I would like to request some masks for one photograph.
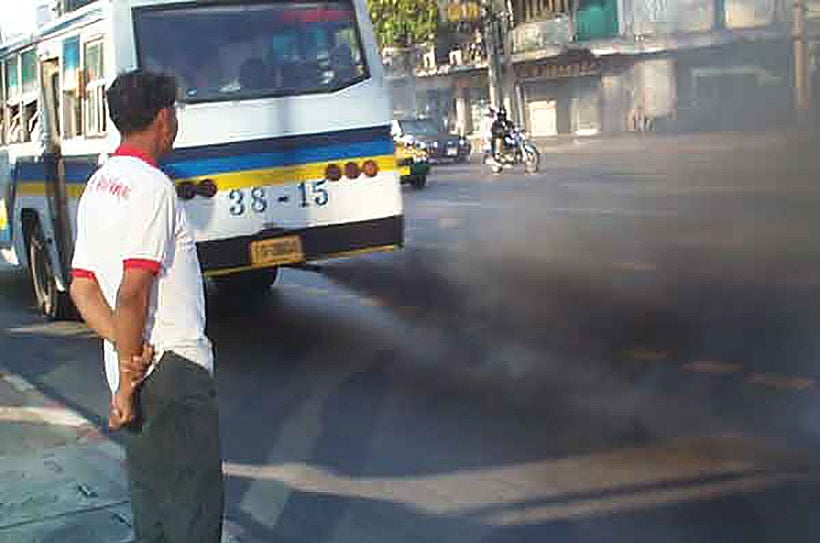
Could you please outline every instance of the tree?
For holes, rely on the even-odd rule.
[[[407,47],[411,45],[429,42],[435,40],[438,23],[438,8],[436,0],[368,0],[368,6],[378,38],[381,47]]]

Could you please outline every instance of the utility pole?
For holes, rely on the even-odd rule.
[[[500,13],[495,4],[495,0],[483,0],[483,27],[488,57],[488,79],[490,103],[497,109],[504,105],[503,88],[503,66],[504,48],[503,25],[506,19],[506,8],[502,9]]]
[[[802,122],[808,119],[808,114],[810,107],[809,82],[808,52],[806,42],[805,21],[806,11],[805,0],[793,0],[793,20],[794,68],[795,100],[796,111],[798,122]]]

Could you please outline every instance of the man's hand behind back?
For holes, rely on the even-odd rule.
[[[118,389],[112,398],[109,414],[109,426],[111,430],[117,430],[135,423],[139,416],[136,404],[136,393],[152,364],[155,352],[152,346],[145,343],[141,354],[133,357],[129,361],[122,360],[119,367],[120,379]]]

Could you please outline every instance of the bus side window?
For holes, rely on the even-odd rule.
[[[85,119],[85,130],[87,136],[101,136],[105,134],[107,129],[107,115],[105,97],[104,61],[102,40],[85,44],[83,55],[84,65],[84,73],[85,97],[83,110]]]
[[[8,144],[7,139],[6,121],[7,117],[7,100],[6,71],[5,62],[0,62],[0,145]]]
[[[19,56],[15,55],[4,61],[5,83],[5,104],[6,113],[4,126],[5,140],[9,143],[17,143],[22,141],[22,135],[20,101],[19,72]]]
[[[78,37],[64,39],[63,45],[61,85],[62,89],[62,121],[61,126],[63,131],[62,136],[65,140],[82,136],[83,132],[82,103],[80,96],[81,83],[80,78],[80,41]]]
[[[38,106],[39,96],[39,86],[37,70],[37,61],[36,52],[33,48],[22,53],[20,57],[21,69],[21,84],[22,90],[20,120],[22,131],[22,141],[29,142],[40,138],[39,131],[41,123]]]

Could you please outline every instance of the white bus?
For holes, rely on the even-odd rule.
[[[140,67],[176,76],[180,87],[179,106],[180,131],[174,153],[161,166],[175,182],[194,229],[204,273],[227,286],[269,287],[279,266],[402,247],[403,221],[400,187],[390,130],[391,110],[365,0],[284,1],[280,0],[99,0],[57,19],[29,37],[0,47],[0,250],[13,251],[20,263],[29,268],[38,304],[47,317],[59,317],[70,308],[67,291],[77,203],[88,177],[120,140],[106,112],[105,88],[119,73]]]

